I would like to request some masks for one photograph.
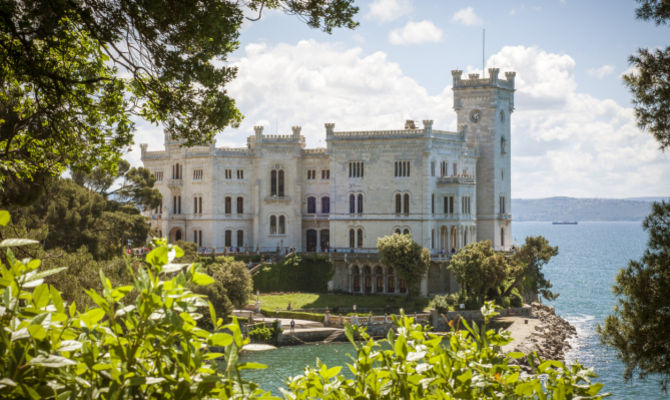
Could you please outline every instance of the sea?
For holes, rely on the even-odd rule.
[[[566,355],[567,364],[577,362],[593,369],[600,376],[594,380],[604,384],[603,391],[612,393],[611,399],[665,399],[670,397],[662,392],[655,378],[644,380],[635,378],[628,383],[623,380],[624,366],[617,358],[614,350],[601,344],[595,329],[612,310],[616,302],[612,289],[618,271],[627,265],[630,259],[638,260],[642,255],[648,238],[640,222],[580,222],[576,225],[554,225],[550,222],[512,222],[512,236],[517,245],[521,245],[527,236],[543,235],[551,245],[559,246],[559,253],[543,269],[545,276],[552,282],[554,291],[561,294],[556,300],[544,303],[554,306],[557,313],[576,327],[578,336],[570,340],[571,349]],[[313,365],[317,357],[329,366],[342,365],[344,374],[349,372],[345,365],[350,360],[349,355],[353,353],[351,346],[345,343],[325,345],[286,347],[266,352],[245,356],[244,360],[261,362],[269,365],[267,370],[246,372],[244,377],[256,381],[263,388],[279,395],[278,387],[285,386],[286,377],[302,373],[305,365]]]

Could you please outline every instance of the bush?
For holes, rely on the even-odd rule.
[[[240,379],[236,362],[238,352],[245,342],[236,323],[224,326],[210,303],[188,290],[190,284],[206,285],[214,281],[196,264],[185,266],[171,264],[170,248],[161,245],[147,255],[148,266],[128,270],[134,285],[114,287],[104,273],[100,272],[102,291],[87,290],[96,307],[80,312],[63,300],[60,292],[42,280],[64,270],[59,268],[38,272],[39,260],[24,259],[19,261],[9,249],[6,254],[7,266],[0,264],[0,303],[2,326],[0,333],[0,398],[14,399],[19,398],[159,398],[166,399],[228,397],[244,391],[249,398],[261,395],[255,384],[247,384]],[[197,327],[198,309],[207,308],[214,324],[212,333]],[[0,247],[16,246],[36,241],[12,239],[1,242]],[[206,350],[213,346],[223,347],[225,353],[211,353]],[[133,290],[137,291],[137,299],[127,302],[127,296]],[[0,225],[5,225],[9,217],[0,211]],[[168,272],[177,274],[170,279],[160,279]],[[216,359],[224,356],[227,362],[218,365]],[[181,249],[174,248],[172,254],[181,255]]]
[[[523,305],[523,297],[516,288],[511,291],[509,298],[510,300],[510,306],[513,307],[522,307]]]
[[[446,294],[444,295],[435,295],[429,304],[429,307],[435,309],[440,313],[445,313],[453,310],[458,307],[458,294]]]
[[[248,335],[252,340],[254,342],[260,342],[265,343],[270,342],[273,336],[271,330],[266,327],[265,324],[258,324],[251,327],[248,331]]]

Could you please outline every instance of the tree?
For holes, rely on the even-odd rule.
[[[377,242],[377,248],[383,264],[394,268],[397,272],[398,276],[406,281],[408,290],[408,295],[412,296],[419,293],[419,285],[430,264],[430,254],[428,249],[422,247],[412,240],[411,235],[405,234],[394,234],[392,235],[379,238]]]
[[[622,77],[632,93],[638,125],[641,129],[647,129],[659,142],[661,151],[670,148],[670,46],[663,49],[639,49],[637,54],[629,56],[629,62],[633,68],[633,72]],[[636,11],[637,18],[654,21],[655,25],[670,24],[670,3],[666,0],[637,0],[641,5]]]
[[[158,189],[154,188],[155,178],[149,170],[143,167],[130,167],[129,161],[121,160],[117,164],[116,171],[111,173],[99,167],[95,167],[89,172],[82,170],[72,170],[72,179],[79,185],[84,186],[108,199],[113,198],[114,201],[126,204],[132,203],[142,210],[152,209],[159,206],[162,197]],[[119,187],[114,190],[109,190],[118,179],[122,181]]]
[[[549,245],[547,239],[542,236],[526,237],[525,242],[513,255],[510,264],[510,277],[512,281],[502,296],[508,296],[515,287],[523,294],[525,299],[537,299],[538,294],[548,300],[554,300],[560,295],[551,291],[552,285],[550,281],[546,279],[542,271],[542,267],[549,262],[550,259],[558,254],[558,247]]]
[[[137,208],[131,204],[124,204],[107,200],[102,196],[83,187],[68,179],[53,178],[45,186],[45,194],[40,201],[26,207],[9,208],[16,222],[12,230],[22,226],[26,233],[33,232],[28,237],[40,240],[46,250],[60,248],[69,253],[75,252],[84,245],[96,260],[107,259],[120,255],[125,244],[144,245],[147,239],[150,227]],[[4,234],[0,230],[0,237]]]
[[[607,316],[603,326],[599,326],[598,330],[602,342],[614,347],[618,356],[626,366],[624,378],[629,381],[637,370],[639,378],[644,378],[650,375],[659,375],[662,389],[666,391],[670,378],[670,339],[668,335],[670,331],[670,268],[670,202],[653,203],[651,214],[643,221],[643,228],[649,232],[648,247],[639,261],[630,261],[628,267],[618,273],[613,291],[618,297],[617,304],[612,315]]]
[[[240,29],[245,12],[258,12],[253,21],[260,19],[264,10],[275,9],[299,16],[310,26],[329,33],[336,27],[354,28],[357,24],[352,19],[359,9],[352,5],[353,0],[191,0],[158,2],[152,1],[49,1],[7,0],[0,3],[0,186],[8,175],[30,183],[43,175],[56,176],[68,167],[90,171],[95,165],[111,172],[120,155],[131,144],[134,125],[130,117],[136,116],[156,124],[160,123],[171,136],[189,146],[210,142],[216,133],[225,127],[239,123],[242,117],[225,87],[236,76],[236,69],[227,62],[228,55],[237,48]],[[30,190],[39,190],[38,184]]]
[[[489,291],[500,286],[506,277],[507,267],[507,262],[503,254],[495,253],[490,240],[471,243],[460,249],[458,253],[451,258],[448,268],[454,272],[461,287],[462,293],[475,298],[478,304],[482,304],[487,298]]]

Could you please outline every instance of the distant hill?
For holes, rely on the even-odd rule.
[[[665,199],[660,197],[652,197],[621,199],[582,198],[561,197],[553,197],[541,199],[512,199],[512,213],[514,221],[641,221],[650,213],[651,202]]]

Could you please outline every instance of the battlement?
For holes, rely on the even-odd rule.
[[[292,134],[279,134],[269,135],[263,134],[264,126],[254,126],[255,135],[247,137],[247,142],[249,147],[262,143],[281,144],[298,144],[304,148],[305,142],[305,138],[301,134],[301,126],[292,126]]]
[[[515,86],[515,79],[516,73],[511,71],[505,72],[505,79],[499,79],[499,68],[489,68],[488,71],[489,75],[488,78],[480,78],[478,73],[474,73],[468,74],[468,78],[463,80],[462,75],[463,71],[459,70],[452,70],[453,84],[453,89],[468,88],[475,88],[494,87],[503,89],[514,90]]]

